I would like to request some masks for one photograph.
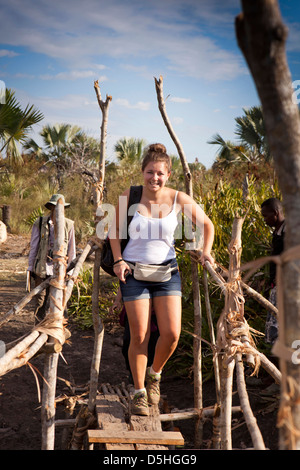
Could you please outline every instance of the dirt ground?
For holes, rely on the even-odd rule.
[[[40,403],[38,397],[38,388],[34,374],[29,366],[25,366],[0,377],[0,450],[41,450],[41,442]],[[71,417],[76,417],[82,399],[86,398],[94,340],[93,331],[81,331],[71,321],[68,327],[71,332],[70,343],[63,346],[63,359],[59,359],[57,389],[56,420],[68,417],[66,403],[70,398],[77,396],[77,404]],[[25,284],[29,238],[8,234],[8,241],[0,246],[0,317],[7,312],[25,295]],[[251,405],[264,439],[267,448],[275,451],[278,447],[278,430],[276,426],[276,419],[278,408],[278,398],[270,397],[263,397],[261,379],[265,377],[263,370],[255,380],[248,379],[248,392]],[[99,384],[106,383],[113,385],[128,384],[128,375],[121,349],[123,331],[121,327],[105,330]],[[162,380],[162,393],[170,410],[176,408],[180,410],[193,407],[193,381],[184,377],[165,375]],[[0,340],[6,345],[29,333],[34,323],[32,301],[27,307],[0,328]],[[233,415],[233,449],[242,449],[254,447],[242,414]],[[186,449],[194,449],[194,419],[174,423],[184,435]],[[215,405],[215,388],[214,381],[203,383],[203,407]],[[203,425],[203,437],[201,448],[208,449],[212,447],[212,421],[208,418]],[[42,388],[43,362],[43,354],[30,360],[31,366],[37,373],[40,388]],[[55,449],[62,449],[62,430],[56,428]],[[233,404],[238,406],[237,392],[233,392]]]

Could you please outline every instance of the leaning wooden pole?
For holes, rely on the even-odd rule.
[[[49,311],[46,316],[44,327],[50,331],[49,339],[49,343],[54,343],[59,340],[51,336],[51,328],[60,329],[63,333],[64,323],[64,308],[65,306],[64,297],[66,266],[66,257],[64,251],[64,207],[63,200],[59,199],[55,208],[54,215],[54,231],[55,237],[53,255],[54,276],[50,284],[50,304]],[[57,372],[57,366],[59,354],[55,352],[50,354],[45,354],[44,371],[44,375],[41,415],[42,423],[42,450],[54,450],[55,436],[55,399]]]
[[[299,361],[293,359],[293,345],[300,340],[300,258],[299,254],[300,224],[300,127],[299,110],[294,95],[290,71],[288,66],[285,47],[288,31],[282,20],[278,0],[242,0],[242,12],[236,19],[236,33],[239,46],[243,53],[253,77],[262,106],[265,128],[282,195],[286,221],[285,250],[278,261],[277,268],[277,298],[279,313],[279,336],[275,352],[279,356],[282,375],[281,398],[278,416],[278,425],[280,429],[280,448],[284,450],[300,450],[300,372]],[[295,249],[293,256],[289,256],[293,249]]]
[[[90,388],[88,406],[89,411],[93,413],[95,404],[98,386],[98,381],[103,343],[104,329],[102,321],[99,312],[100,271],[101,255],[101,250],[99,247],[95,253],[92,299],[92,312],[95,338],[93,355],[91,367],[90,384]],[[113,97],[107,95],[105,102],[101,98],[101,93],[98,81],[94,81],[94,87],[100,109],[102,113],[102,120],[100,142],[99,174],[97,186],[95,186],[94,195],[95,226],[100,222],[104,215],[101,207],[103,198],[103,193],[105,173],[106,137],[107,133],[108,113],[110,103]]]
[[[252,439],[253,445],[255,450],[265,450],[265,446],[261,432],[257,424],[257,422],[250,405],[249,398],[247,393],[245,380],[244,369],[243,361],[241,353],[237,353],[235,361],[236,361],[236,376],[237,388],[239,396],[241,406],[245,419],[246,423]]]
[[[203,406],[202,385],[202,364],[201,357],[202,353],[201,348],[202,317],[200,289],[198,271],[198,263],[192,259],[191,260],[192,284],[194,308],[194,355],[194,407],[201,410]],[[178,151],[182,166],[185,180],[186,192],[189,196],[193,197],[193,192],[192,177],[183,148],[172,126],[167,113],[163,92],[163,78],[161,75],[158,81],[155,77],[155,83],[158,105],[162,118],[173,141]],[[195,437],[195,446],[196,448],[200,446],[202,439],[202,427],[201,416],[196,420]]]

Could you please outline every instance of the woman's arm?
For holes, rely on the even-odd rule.
[[[201,264],[204,265],[205,261],[209,261],[212,264],[214,264],[214,260],[211,254],[211,250],[213,245],[214,237],[214,226],[212,222],[202,209],[200,205],[195,202],[190,196],[183,192],[179,192],[177,197],[177,201],[181,208],[185,216],[186,216],[198,227],[202,230],[203,234],[203,245],[202,254],[200,260]]]

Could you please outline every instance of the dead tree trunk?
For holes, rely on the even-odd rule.
[[[192,283],[194,307],[194,353],[194,407],[201,410],[203,406],[202,387],[202,383],[201,340],[202,320],[201,301],[197,262],[191,259]],[[161,75],[158,81],[155,77],[155,82],[158,104],[159,109],[163,120],[172,139],[178,151],[181,161],[185,180],[186,192],[189,196],[193,197],[192,176],[181,144],[174,131],[167,114],[163,93],[163,78]],[[199,417],[196,421],[195,438],[195,446],[199,448],[202,438],[202,433],[201,418]]]
[[[285,251],[280,258],[281,263],[277,270],[279,278],[277,281],[279,317],[279,338],[276,350],[279,357],[282,374],[282,386],[281,401],[278,417],[278,424],[280,428],[280,449],[300,449],[300,366],[292,360],[293,346],[294,341],[299,341],[300,335],[300,266],[299,251],[292,257],[289,250],[300,244],[300,131],[299,110],[293,98],[293,89],[285,51],[285,44],[287,36],[287,28],[283,24],[277,0],[242,0],[243,12],[236,19],[236,31],[238,42],[247,62],[252,75],[261,101],[268,140],[283,197],[286,220]]]
[[[83,439],[90,420],[92,423],[97,395],[99,374],[104,334],[104,328],[99,311],[100,272],[101,254],[101,248],[97,248],[95,252],[95,256],[93,272],[92,311],[94,334],[94,347],[90,373],[90,385],[88,407],[83,406],[77,417],[71,445],[71,448],[80,450],[83,445]],[[101,97],[101,93],[98,81],[94,81],[94,88],[99,106],[102,113],[102,120],[100,140],[100,151],[98,179],[94,186],[93,194],[94,214],[95,226],[101,221],[104,215],[102,207],[105,171],[105,157],[107,128],[109,104],[113,97],[107,95],[105,103]]]

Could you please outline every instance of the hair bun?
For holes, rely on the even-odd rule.
[[[149,151],[155,152],[160,154],[162,153],[166,153],[166,148],[163,144],[157,143],[155,144],[151,144],[149,147]]]

